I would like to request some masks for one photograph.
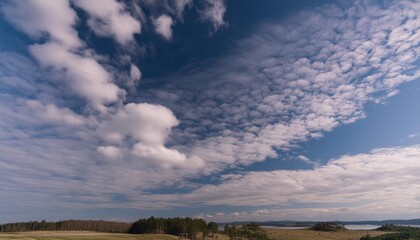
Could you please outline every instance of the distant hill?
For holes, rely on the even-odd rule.
[[[420,225],[420,219],[411,219],[407,220],[399,219],[392,220],[378,220],[356,221],[333,221],[343,225],[384,225],[388,224],[401,225]],[[320,221],[297,221],[281,220],[278,221],[268,221],[256,222],[261,226],[286,227],[311,227]],[[235,221],[237,222],[221,223],[218,224],[222,225],[226,224],[235,225],[240,225],[248,223],[248,221]]]
[[[401,225],[420,225],[420,219],[411,219],[407,220],[397,219],[395,220],[391,220],[373,221],[375,220],[369,221],[354,221],[342,222],[343,224],[348,225],[364,225],[368,224],[375,225],[384,225],[388,224]]]

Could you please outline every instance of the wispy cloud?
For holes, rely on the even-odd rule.
[[[317,166],[321,165],[320,164],[318,161],[314,161],[303,155],[301,155],[297,156],[298,159],[310,165]]]
[[[408,138],[415,138],[419,136],[420,136],[420,133],[412,133],[414,134],[410,134],[409,133]]]
[[[137,84],[141,79],[142,74],[139,68],[133,64],[131,64],[130,67],[130,80],[132,81],[128,81],[128,85],[132,88],[136,86]]]
[[[202,10],[200,10],[200,17],[202,21],[207,21],[211,23],[213,29],[211,30],[214,32],[218,31],[221,27],[226,26],[227,24],[224,19],[224,17],[226,10],[226,6],[224,0],[205,0],[204,5]]]
[[[347,213],[342,211],[343,207],[351,211],[353,216],[368,214],[372,217],[380,218],[386,215],[400,214],[413,217],[420,212],[418,205],[418,198],[420,194],[418,182],[419,178],[417,173],[420,169],[418,161],[420,154],[420,146],[416,145],[411,147],[397,148],[377,149],[365,154],[351,155],[346,155],[330,161],[325,166],[319,166],[312,170],[286,170],[255,172],[251,172],[230,176],[223,182],[217,185],[205,185],[190,193],[176,197],[181,201],[190,201],[206,205],[254,206],[281,206],[268,208],[265,212],[250,212],[244,215],[244,219],[277,219],[294,217],[300,219],[308,219],[308,215],[315,214],[314,218],[334,219],[334,217],[345,219]],[[318,209],[317,213],[310,213]],[[257,213],[264,216],[255,216]]]

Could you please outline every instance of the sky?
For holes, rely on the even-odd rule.
[[[420,61],[418,57],[420,52],[420,3],[414,0],[398,1],[326,1],[138,0],[29,0],[9,1],[0,1],[0,223],[32,220],[95,219],[130,221],[153,215],[161,217],[190,216],[221,222],[235,221],[298,220],[306,221],[407,219],[420,217]]]

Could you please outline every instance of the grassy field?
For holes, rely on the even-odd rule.
[[[376,236],[388,233],[386,232],[369,230],[351,230],[335,232],[325,232],[315,231],[308,229],[284,229],[268,228],[264,228],[269,238],[277,240],[336,240],[357,240],[364,236],[368,234],[371,236]]]
[[[31,232],[9,233],[0,233],[0,240],[10,239],[21,240],[176,240],[179,238],[177,236],[156,234],[146,234],[136,235],[132,234],[100,233],[94,232],[72,231],[54,231],[50,232],[44,231],[46,232]]]
[[[156,234],[122,234],[104,233],[75,231],[37,231],[35,232],[5,233],[0,233],[0,240],[10,239],[21,240],[175,240],[179,239],[177,236]],[[357,240],[361,237],[368,235],[373,236],[379,236],[388,232],[359,230],[351,230],[339,232],[324,232],[314,231],[307,229],[301,229],[297,230],[286,229],[264,228],[270,238],[277,240],[353,240]],[[218,240],[227,240],[230,238],[219,233]]]

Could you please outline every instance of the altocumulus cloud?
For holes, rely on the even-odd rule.
[[[287,206],[300,203],[297,198],[313,204],[330,203],[330,208],[308,208],[316,216],[339,216],[344,208],[360,213],[373,212],[378,208],[385,214],[399,211],[407,216],[418,213],[418,179],[420,151],[419,146],[379,149],[365,154],[342,156],[312,170],[247,172],[220,176],[220,184],[194,184],[187,179],[219,173],[227,169],[260,161],[277,156],[277,150],[286,151],[303,141],[317,138],[338,126],[351,123],[365,117],[364,106],[368,103],[380,103],[396,93],[400,84],[420,78],[416,64],[419,52],[419,4],[414,1],[377,3],[358,1],[350,3],[325,5],[319,8],[299,12],[276,23],[262,24],[249,36],[236,42],[234,48],[221,57],[208,60],[170,77],[182,80],[154,89],[148,89],[140,94],[148,103],[128,103],[127,92],[121,85],[134,87],[141,77],[141,70],[134,65],[129,52],[120,53],[128,73],[121,73],[111,66],[113,62],[97,53],[78,34],[75,27],[79,19],[73,6],[87,13],[87,26],[98,36],[111,38],[122,48],[135,49],[134,34],[141,34],[142,27],[148,23],[142,8],[160,12],[151,23],[153,28],[166,39],[172,39],[174,19],[182,21],[183,11],[194,3],[187,0],[157,3],[146,1],[141,5],[133,4],[133,11],[123,2],[108,0],[100,4],[93,1],[56,1],[50,2],[30,0],[2,3],[1,11],[9,22],[32,38],[34,43],[28,46],[31,58],[8,51],[1,51],[0,64],[1,102],[5,107],[0,108],[0,175],[2,196],[0,205],[8,209],[18,208],[23,212],[33,209],[33,202],[37,202],[40,210],[95,207],[99,208],[126,207],[149,209],[178,206],[201,205],[260,206],[257,211],[207,214],[212,217],[251,216],[281,216],[281,212],[300,217],[306,210]],[[224,1],[206,1],[199,10],[200,20],[210,22],[215,31],[226,25],[224,18],[226,7]],[[150,190],[159,187],[183,188],[184,194],[151,194]],[[115,203],[112,199],[115,194],[124,194],[125,203]],[[127,75],[126,83],[121,84],[114,80]],[[268,209],[266,205],[286,206],[281,209]]]
[[[370,3],[363,4],[359,2],[346,6],[328,5],[312,10],[302,11],[277,24],[263,24],[255,34],[238,42],[236,47],[223,57],[207,61],[205,70],[201,65],[176,77],[185,78],[184,83],[170,84],[155,91],[151,89],[149,94],[158,98],[163,92],[170,92],[180,96],[175,103],[167,103],[188,128],[181,131],[174,130],[175,137],[199,139],[188,146],[191,151],[207,161],[207,170],[212,171],[227,165],[245,165],[277,155],[276,151],[290,149],[300,142],[322,137],[323,133],[341,125],[352,123],[365,117],[364,106],[369,103],[381,103],[397,92],[396,88],[402,83],[418,79],[420,74],[416,66],[419,51],[418,22],[415,12],[420,7],[414,1],[388,3],[385,7]],[[404,37],[395,38],[395,32],[404,32]]]

